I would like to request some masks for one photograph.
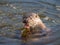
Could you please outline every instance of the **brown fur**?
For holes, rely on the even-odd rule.
[[[27,23],[30,27],[34,27],[38,25],[41,29],[45,29],[47,27],[45,25],[40,18],[38,14],[34,13],[27,13],[27,14],[23,16],[23,22],[24,20],[28,22]],[[25,24],[25,23],[24,22],[24,24]]]
[[[28,31],[26,30],[28,32],[25,32],[26,33],[25,37],[23,36],[21,36],[25,38],[26,36],[26,38],[29,37],[30,34],[35,31],[36,32],[38,32],[37,29],[39,28],[35,28],[38,27],[40,28],[38,29],[44,30],[48,30],[48,29],[45,25],[40,18],[38,14],[34,13],[27,13],[27,14],[23,16],[23,18],[24,28],[28,29]],[[35,30],[35,29],[36,29],[36,30]],[[24,33],[24,32],[23,32],[23,33]]]

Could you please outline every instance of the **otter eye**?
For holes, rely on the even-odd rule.
[[[34,16],[37,17],[37,16],[38,15]]]

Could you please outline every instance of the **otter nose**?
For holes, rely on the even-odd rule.
[[[28,21],[27,20],[23,20],[23,23],[28,23]]]

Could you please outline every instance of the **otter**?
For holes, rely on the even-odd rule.
[[[49,27],[48,29],[44,23],[43,23],[38,14],[34,13],[28,13],[24,15],[23,16],[23,20],[24,28],[29,29],[27,30],[26,34],[28,34],[27,32],[29,32],[29,35],[32,33],[32,34],[35,33],[33,34],[37,33],[41,33],[45,31],[45,32],[49,32],[50,31]],[[23,31],[23,33],[24,33],[24,32]]]

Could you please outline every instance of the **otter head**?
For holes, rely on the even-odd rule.
[[[28,28],[33,27],[33,28],[37,26],[38,26],[42,29],[45,29],[47,27],[45,25],[40,18],[38,14],[34,13],[27,13],[27,14],[23,16],[23,22],[25,26],[25,28]]]

